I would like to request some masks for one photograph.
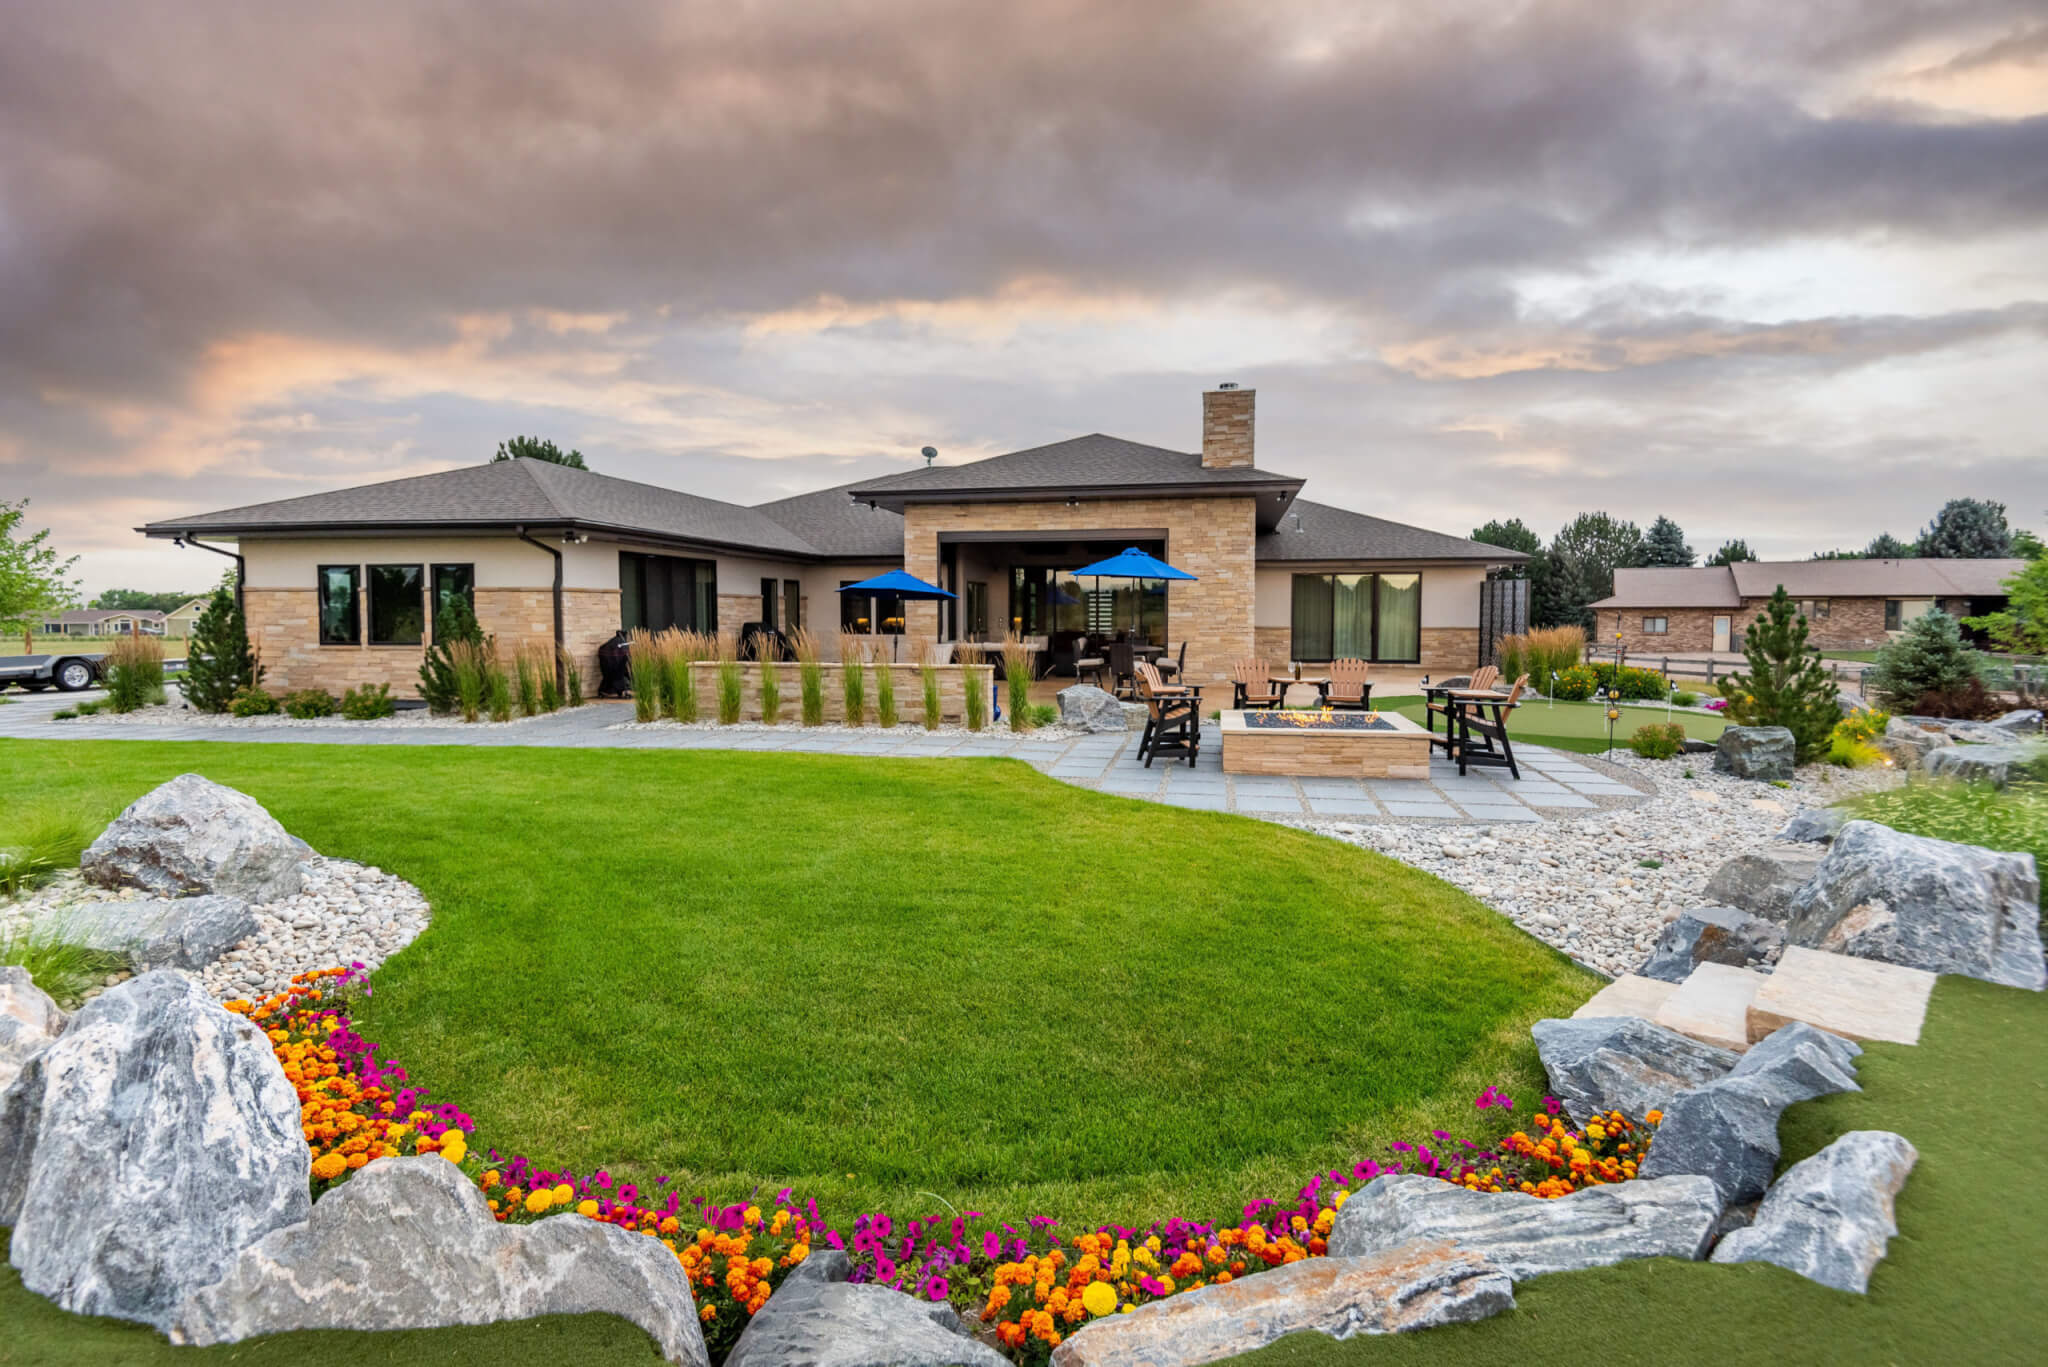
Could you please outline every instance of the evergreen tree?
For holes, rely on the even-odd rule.
[[[199,711],[225,713],[236,694],[259,683],[264,672],[249,641],[243,612],[228,587],[216,588],[194,624],[181,689],[188,702]]]
[[[565,452],[551,439],[529,437],[521,435],[500,443],[492,463],[522,458],[542,461],[584,470],[588,468],[580,451],[572,449]]]
[[[1729,718],[1743,726],[1784,726],[1792,732],[1797,749],[1797,762],[1811,762],[1827,749],[1831,733],[1841,715],[1836,686],[1818,651],[1807,645],[1807,624],[1781,584],[1744,638],[1744,652],[1749,670],[1729,674],[1721,690],[1730,697]]]
[[[1910,543],[1902,542],[1887,532],[1881,533],[1870,542],[1863,553],[1866,558],[1879,559],[1896,559],[1915,558],[1917,554],[1916,547]]]
[[[1685,542],[1683,530],[1668,517],[1658,516],[1644,538],[1644,564],[1649,566],[1668,567],[1689,567],[1695,563],[1695,551]]]
[[[426,652],[419,672],[421,697],[435,715],[454,712],[460,701],[455,665],[449,648],[459,642],[482,646],[485,638],[468,598],[456,593],[438,604],[434,616],[434,643]]]
[[[1633,523],[1617,519],[1604,512],[1583,513],[1560,531],[1548,551],[1548,582],[1531,588],[1538,605],[1537,619],[1545,625],[1579,625],[1590,633],[1595,629],[1594,614],[1588,604],[1612,594],[1614,569],[1645,565],[1643,535]]]
[[[1748,547],[1745,540],[1737,538],[1726,542],[1705,562],[1710,566],[1725,566],[1740,562],[1756,561],[1758,557]]]
[[[1927,711],[1935,715],[1948,715],[1956,702],[1973,706],[1982,686],[1978,670],[1979,656],[1963,640],[1956,620],[1941,611],[1931,611],[1911,621],[1897,638],[1880,650],[1864,681],[1866,690],[1878,694],[1894,711]]]
[[[1948,501],[1919,539],[1919,555],[1923,557],[1972,559],[2003,558],[2012,555],[2012,540],[2005,514],[2005,505],[1999,502],[1962,498]]]

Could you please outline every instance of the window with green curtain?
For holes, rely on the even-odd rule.
[[[1369,574],[1333,575],[1333,634],[1330,659],[1373,659],[1373,576]]]
[[[1297,574],[1293,576],[1292,633],[1293,658],[1297,660],[1328,660],[1333,658],[1334,597],[1332,576],[1324,575]]]
[[[1420,657],[1420,617],[1421,595],[1420,574],[1378,574],[1377,612],[1378,622],[1377,659],[1394,662],[1417,662]]]

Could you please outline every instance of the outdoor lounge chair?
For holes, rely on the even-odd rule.
[[[1192,768],[1197,761],[1200,739],[1200,688],[1166,686],[1150,662],[1137,662],[1135,669],[1135,688],[1147,711],[1138,755],[1148,769],[1156,757],[1185,758]]]
[[[1326,701],[1330,708],[1369,708],[1372,688],[1369,663],[1361,660],[1348,658],[1333,661],[1330,667],[1330,681]]]
[[[1269,677],[1271,671],[1264,660],[1245,658],[1234,661],[1232,668],[1234,691],[1234,705],[1236,709],[1269,708],[1279,704],[1280,694]]]

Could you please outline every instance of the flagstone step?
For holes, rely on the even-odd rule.
[[[1697,965],[1652,1017],[1655,1023],[1705,1043],[1743,1053],[1750,1047],[1749,1007],[1768,978],[1763,974],[1728,965],[1707,962]]]
[[[1928,1002],[1937,974],[1869,959],[1788,946],[1773,974],[1747,1005],[1747,1029],[1749,1040],[1760,1040],[1784,1024],[1800,1021],[1853,1040],[1917,1044],[1924,1021]]]
[[[1679,989],[1677,984],[1632,974],[1619,977],[1609,983],[1573,1013],[1573,1019],[1584,1018],[1631,1016],[1653,1020],[1661,1006]]]

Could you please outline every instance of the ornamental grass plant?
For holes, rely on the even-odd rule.
[[[488,641],[481,639],[462,639],[448,642],[445,647],[447,667],[454,705],[464,722],[475,723],[490,704],[491,680],[495,667],[494,651]]]
[[[955,647],[955,659],[961,670],[964,722],[969,731],[980,732],[987,725],[988,700],[984,677],[981,667],[983,661],[982,652],[972,643],[961,643]]]
[[[158,638],[136,635],[119,637],[105,654],[102,670],[110,707],[118,714],[165,702],[163,646]]]
[[[664,714],[680,723],[693,724],[699,720],[701,712],[698,699],[696,664],[715,654],[717,643],[702,633],[671,628],[663,634],[665,653],[661,656],[663,675],[662,689]]]
[[[32,809],[0,830],[0,894],[10,898],[21,896],[60,872],[78,867],[80,857],[105,823],[94,823],[75,812]]]
[[[108,974],[129,967],[125,953],[95,949],[71,941],[61,918],[22,926],[0,935],[0,965],[25,969],[33,981],[65,1011],[77,1010],[86,991],[102,983]]]
[[[847,726],[858,727],[864,725],[865,701],[864,666],[867,646],[864,636],[851,632],[841,632],[838,639],[841,668],[840,676],[844,721]],[[885,665],[878,664],[876,668],[877,701],[879,705],[884,685]]]
[[[791,633],[791,643],[798,667],[801,723],[808,728],[822,725],[824,720],[824,691],[819,641],[808,629],[799,628]]]
[[[1028,731],[1034,723],[1029,693],[1031,674],[1031,651],[1021,636],[1013,629],[1004,634],[1001,646],[1010,728],[1014,732]]]
[[[667,674],[667,642],[643,628],[633,628],[628,634],[628,664],[629,686],[633,696],[635,721],[643,724],[657,721],[663,713],[667,696],[665,686]]]
[[[894,662],[878,659],[874,667],[875,681],[875,703],[877,723],[882,729],[893,729],[900,721],[896,696]]]
[[[920,638],[916,644],[915,653],[919,663],[922,693],[923,725],[928,732],[938,730],[942,719],[942,698],[934,648],[930,641]]]
[[[584,702],[582,668],[567,647],[558,647],[558,658],[563,684],[563,705],[570,708],[581,707]]]
[[[519,710],[522,715],[530,717],[538,715],[543,709],[541,693],[542,662],[536,658],[530,643],[522,642],[515,649],[513,659],[515,693]],[[552,673],[552,660],[547,660],[546,665],[548,672]]]
[[[764,633],[756,637],[756,662],[759,673],[758,696],[762,723],[769,725],[779,724],[781,717],[782,698],[779,666],[775,658],[776,652],[773,637]]]
[[[487,645],[483,658],[486,671],[484,682],[486,706],[490,721],[500,723],[511,721],[514,711],[513,685],[510,674],[493,647]]]
[[[735,634],[729,631],[720,631],[715,640],[716,664],[717,720],[722,725],[734,725],[740,721],[743,703],[743,675],[739,659],[739,645]]]

